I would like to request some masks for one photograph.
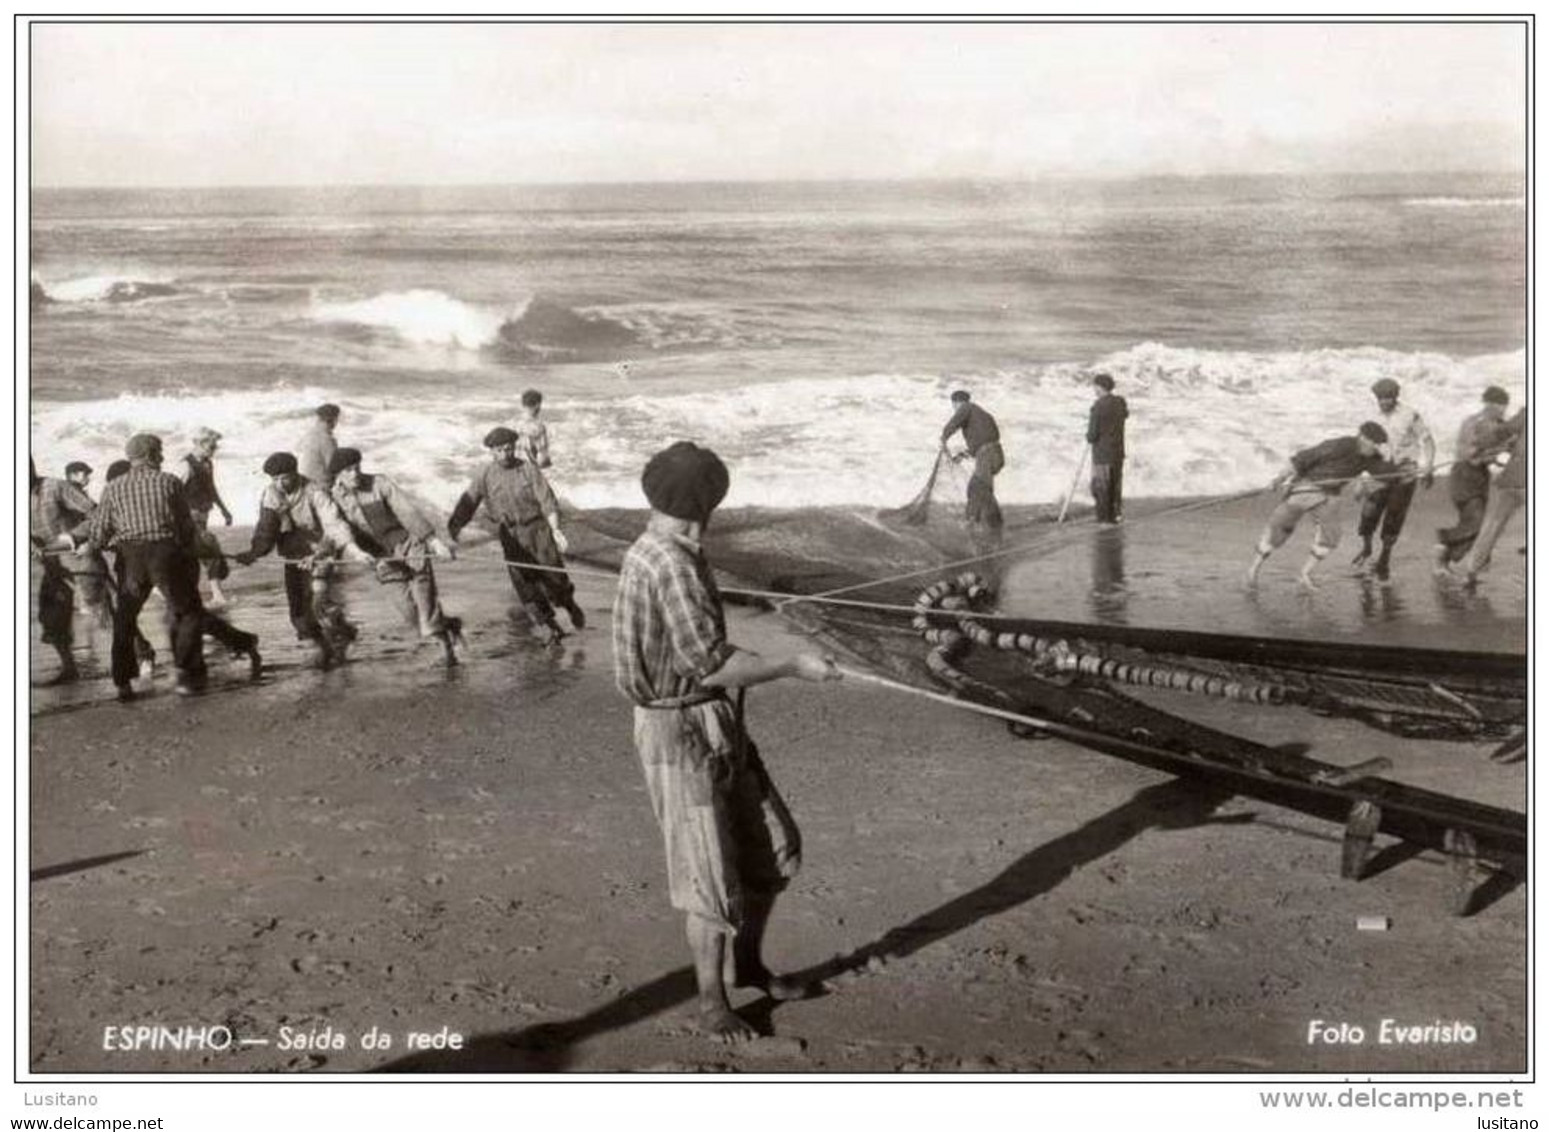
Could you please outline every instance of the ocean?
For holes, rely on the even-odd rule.
[[[1158,178],[1094,182],[621,185],[429,188],[34,191],[31,201],[30,411],[33,453],[45,475],[78,458],[104,469],[134,431],[159,431],[175,456],[201,424],[225,434],[217,474],[239,522],[255,518],[265,455],[294,446],[323,400],[344,407],[337,437],[434,505],[448,509],[484,454],[481,436],[517,416],[523,389],[543,391],[559,492],[576,506],[641,506],[638,472],[650,454],[675,438],[712,445],[734,469],[730,505],[902,505],[928,473],[952,389],[965,388],[1000,420],[1008,462],[999,489],[1007,502],[1054,501],[1067,490],[1081,448],[1093,369],[1109,371],[1131,406],[1126,492],[1133,497],[1235,492],[1267,482],[1294,450],[1352,430],[1372,411],[1371,381],[1392,376],[1434,428],[1445,461],[1458,425],[1488,383],[1526,394],[1526,217],[1521,177],[1462,174],[1418,176]]]

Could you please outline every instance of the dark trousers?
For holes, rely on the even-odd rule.
[[[202,680],[205,670],[202,648],[202,608],[197,589],[197,563],[189,552],[169,541],[120,543],[118,547],[120,578],[118,599],[114,612],[111,670],[115,685],[129,685],[138,670],[138,616],[153,589],[160,589],[167,603],[175,665],[182,676]]]
[[[1452,527],[1438,530],[1437,539],[1445,548],[1442,561],[1451,562],[1460,560],[1469,552],[1480,532],[1488,501],[1488,493],[1459,498],[1454,497],[1454,502],[1459,518],[1458,523]]]
[[[244,653],[256,646],[259,640],[255,634],[239,629],[223,618],[206,610],[201,615],[201,632],[216,641],[232,653]]]
[[[1401,533],[1417,487],[1417,480],[1388,480],[1369,494],[1363,502],[1358,527],[1358,534],[1363,540],[1370,540],[1380,530],[1382,543],[1392,545]]]
[[[1003,515],[994,491],[994,477],[1004,468],[1005,460],[1000,443],[993,441],[983,445],[973,453],[974,468],[967,485],[965,517],[976,542],[988,546],[998,544],[1003,526]]]
[[[1122,496],[1123,462],[1119,461],[1107,464],[1094,464],[1092,468],[1091,489],[1095,505],[1095,516],[1098,522],[1116,522],[1122,511]]]
[[[524,570],[517,566],[508,566],[508,573],[518,597],[536,622],[547,625],[553,622],[553,605],[567,606],[573,601],[573,586],[566,574],[555,570]],[[498,530],[506,562],[527,563],[550,567],[563,567],[564,563],[547,522],[539,520],[513,527],[502,525]]]
[[[290,620],[300,640],[326,641],[342,631],[346,639],[354,637],[345,620],[343,605],[337,594],[337,583],[332,577],[328,565],[309,570],[287,562],[284,568],[284,583]]]
[[[70,574],[55,555],[45,555],[42,560],[43,573],[38,598],[38,612],[43,642],[68,649],[73,640],[74,592]]]

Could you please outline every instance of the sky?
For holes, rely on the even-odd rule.
[[[31,27],[32,180],[35,187],[532,183],[705,180],[1097,177],[1172,174],[1479,170],[1519,172],[1525,167],[1525,31],[1521,25],[572,25],[172,25],[44,24]]]

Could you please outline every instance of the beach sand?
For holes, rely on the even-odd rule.
[[[141,702],[116,705],[107,680],[33,692],[30,743],[29,1068],[35,1072],[484,1071],[1498,1073],[1526,1070],[1525,888],[1495,879],[1467,918],[1449,915],[1450,872],[1439,855],[1387,849],[1360,883],[1340,880],[1338,826],[1057,741],[1019,742],[998,722],[855,681],[820,687],[784,682],[751,691],[749,724],[805,833],[805,869],[777,908],[768,943],[772,966],[829,973],[827,996],[775,1008],[749,994],[736,1000],[767,1037],[744,1047],[719,1047],[696,1034],[682,918],[668,907],[661,850],[631,742],[630,709],[612,687],[607,578],[576,572],[589,626],[554,651],[536,645],[487,546],[441,570],[446,606],[468,622],[467,663],[447,673],[402,625],[369,579],[350,583],[363,640],[347,667],[317,673],[285,624],[274,564],[237,571],[231,619],[262,634],[271,672],[255,687],[238,661],[213,660],[214,693],[180,701],[165,670]],[[1427,573],[1428,527],[1445,520],[1440,489],[1421,499],[1391,588],[1351,579],[1342,548],[1317,596],[1292,591],[1307,532],[1269,564],[1258,606],[1234,587],[1267,507],[1263,499],[1151,521],[1138,501],[1126,526],[1122,589],[1095,545],[1116,533],[1074,527],[1057,549],[1005,570],[1008,609],[1076,619],[1103,614],[1149,625],[1170,610],[1190,627],[1249,631],[1254,608],[1293,629],[1299,615],[1344,638],[1520,651],[1525,633],[1519,516],[1477,593],[1436,589]],[[1299,742],[1330,763],[1392,757],[1395,779],[1524,810],[1526,767],[1489,762],[1490,743],[1416,742],[1298,710],[1200,704],[1193,716],[1267,742]],[[123,1049],[118,1026],[229,1026],[229,1050]],[[732,607],[732,638],[767,652],[801,643],[780,615]],[[729,515],[723,527],[780,530],[785,550],[865,523]],[[1383,1043],[1384,1018],[1405,1026],[1457,1022],[1472,1028],[1471,1042]],[[613,514],[576,547],[601,569],[637,517]],[[1362,1027],[1363,1043],[1308,1042],[1313,1020]],[[410,1049],[409,1033],[464,1035],[463,1049]],[[295,1039],[331,1030],[345,1048],[306,1048]],[[1367,916],[1383,917],[1387,931],[1357,930]],[[393,1045],[362,1048],[373,1027]],[[34,679],[53,670],[34,647]]]

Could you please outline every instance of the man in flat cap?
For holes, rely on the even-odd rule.
[[[755,1031],[732,1010],[727,987],[754,987],[779,1000],[805,997],[810,988],[772,974],[761,957],[764,932],[776,898],[800,867],[800,835],[743,725],[742,695],[749,686],[788,676],[819,682],[840,677],[834,661],[811,651],[774,659],[739,650],[728,641],[721,600],[700,540],[730,483],[726,467],[712,451],[682,441],[657,454],[647,465],[641,482],[652,511],[646,530],[625,553],[612,615],[616,685],[634,704],[634,734],[653,807],[664,838],[671,904],[686,915],[687,936],[694,963],[701,1023],[710,1035],[731,1041],[752,1037]]]
[[[107,567],[100,550],[88,543],[87,524],[97,505],[86,491],[94,469],[82,461],[72,461],[66,465],[64,478],[38,477],[33,494],[33,523],[35,540],[51,552],[44,557],[44,592],[49,594],[44,640],[54,646],[62,661],[59,673],[48,683],[61,684],[79,680],[79,670],[73,658],[76,612],[86,615],[89,645],[95,652],[93,629],[112,630],[112,606],[109,598]]]
[[[1374,577],[1384,581],[1389,578],[1391,553],[1401,532],[1417,486],[1431,487],[1434,478],[1435,444],[1431,432],[1419,413],[1410,406],[1399,404],[1400,388],[1398,381],[1382,377],[1371,386],[1378,408],[1377,423],[1381,424],[1390,437],[1387,457],[1397,470],[1391,477],[1376,482],[1362,502],[1358,531],[1363,544],[1353,563],[1360,566],[1369,559],[1373,549],[1372,537],[1380,531],[1382,546],[1372,570]]]
[[[161,470],[163,452],[160,437],[138,433],[126,444],[129,471],[108,483],[87,527],[87,538],[95,548],[113,547],[119,558],[119,596],[114,610],[111,673],[121,702],[134,698],[132,681],[139,667],[136,646],[138,616],[152,589],[160,589],[166,601],[178,688],[182,695],[202,691],[208,678],[202,648],[202,607],[197,588],[196,531],[179,478]]]
[[[565,609],[575,629],[584,628],[585,616],[575,600],[573,586],[563,568],[568,543],[559,525],[557,499],[539,468],[518,455],[520,437],[511,429],[499,426],[485,435],[484,446],[491,451],[491,461],[480,469],[458,501],[448,522],[448,533],[454,542],[481,506],[497,528],[512,585],[544,643],[555,644],[563,635],[555,619],[554,605]],[[522,569],[525,563],[548,569]]]
[[[1255,558],[1247,574],[1248,585],[1256,585],[1259,573],[1270,554],[1288,539],[1304,516],[1312,515],[1316,528],[1313,542],[1299,578],[1303,587],[1316,588],[1312,573],[1337,545],[1341,537],[1342,493],[1348,484],[1360,478],[1392,473],[1393,467],[1382,458],[1381,449],[1389,437],[1381,425],[1369,420],[1361,425],[1356,435],[1333,438],[1294,454],[1287,466],[1269,486],[1282,495],[1282,500],[1270,517],[1256,547]]]
[[[1513,434],[1503,421],[1510,397],[1504,389],[1491,385],[1483,392],[1481,409],[1465,419],[1459,429],[1454,460],[1448,479],[1449,495],[1459,518],[1454,526],[1438,530],[1433,555],[1433,570],[1442,576],[1470,551],[1480,531],[1490,495],[1490,468],[1497,456],[1508,448]]]
[[[288,452],[275,452],[265,460],[262,471],[271,478],[260,499],[259,516],[249,549],[234,556],[241,565],[248,565],[276,548],[285,560],[284,581],[290,619],[299,640],[311,641],[318,650],[320,665],[326,669],[343,660],[346,648],[358,633],[346,618],[334,571],[334,560],[339,557],[374,565],[374,558],[359,546],[332,496],[299,473],[296,457]]]
[[[1089,412],[1087,441],[1090,446],[1092,471],[1090,483],[1098,523],[1106,526],[1121,523],[1123,504],[1123,468],[1125,457],[1125,435],[1128,412],[1126,399],[1114,393],[1114,380],[1108,373],[1097,373],[1091,378],[1096,394]]]
[[[440,641],[448,668],[458,664],[454,642],[460,639],[461,619],[446,616],[441,608],[431,558],[453,558],[453,551],[437,536],[433,525],[394,480],[380,473],[366,474],[361,469],[362,455],[356,448],[340,447],[329,462],[333,481],[332,495],[360,545],[377,558],[376,575],[380,583],[393,587],[396,603],[408,623],[416,627],[422,637]]]
[[[315,410],[315,422],[298,444],[297,453],[299,474],[326,492],[331,488],[332,479],[328,470],[328,464],[337,448],[337,442],[334,435],[341,413],[340,406],[326,402]]]
[[[955,461],[969,458],[973,459],[973,471],[968,482],[965,515],[974,544],[981,550],[998,546],[1002,538],[1003,516],[993,489],[995,476],[1004,468],[1005,461],[997,422],[991,414],[971,401],[968,391],[958,390],[949,395],[954,411],[940,434],[941,451]],[[948,440],[959,431],[962,435],[966,450],[954,455],[948,451]]]
[[[217,538],[209,530],[209,519],[212,509],[220,512],[227,527],[232,525],[232,515],[224,502],[216,485],[213,461],[222,435],[210,427],[202,427],[194,434],[192,451],[184,455],[179,469],[192,515],[199,533],[197,555],[209,582],[211,607],[218,608],[227,603],[220,583],[229,575],[229,568]]]

